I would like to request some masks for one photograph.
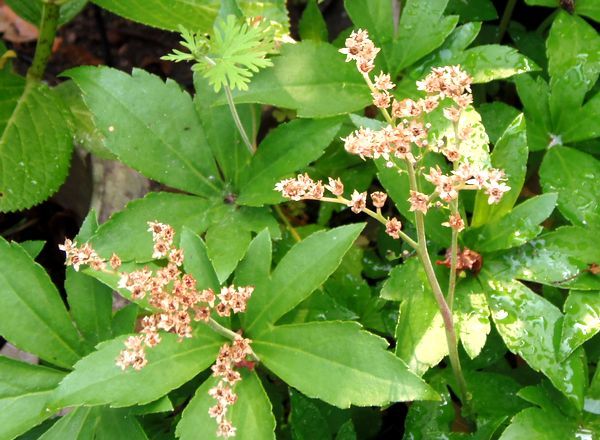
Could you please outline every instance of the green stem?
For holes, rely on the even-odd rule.
[[[209,321],[205,323],[213,330],[220,335],[232,341],[234,341],[242,337],[240,335],[225,327],[220,324],[212,318],[209,318]],[[260,360],[254,352],[251,355],[258,363]]]
[[[452,227],[451,248],[451,262],[449,278],[449,285],[447,299],[448,304],[451,312],[453,309],[454,297],[455,293],[456,283],[457,268],[458,240],[458,230]],[[458,213],[458,200],[453,200],[451,204],[451,210],[452,214]]]
[[[470,414],[470,395],[467,390],[466,382],[463,375],[458,352],[458,346],[452,313],[445,299],[435,273],[427,247],[424,220],[424,216],[422,212],[416,211],[415,214],[418,243],[417,253],[422,263],[443,319],[451,366],[460,391],[461,399],[466,414]],[[407,167],[411,189],[415,190],[417,187],[417,181],[413,165],[407,162]]]
[[[287,217],[283,212],[279,206],[280,205],[273,205],[274,210],[284,223],[286,227],[296,242],[300,242],[302,240],[300,236]]]
[[[40,25],[39,36],[32,64],[27,73],[27,79],[28,83],[40,81],[43,77],[47,64],[52,52],[53,45],[57,31],[60,12],[60,7],[57,1],[53,0],[44,0],[42,7],[42,16]]]
[[[516,4],[516,0],[508,0],[502,16],[498,31],[497,41],[499,44],[502,40],[509,24],[514,8]]]
[[[244,143],[252,155],[256,153],[256,147],[251,143],[247,134],[242,124],[234,102],[231,90],[226,84],[224,88],[226,96],[230,111],[234,120],[236,126],[241,136]]]

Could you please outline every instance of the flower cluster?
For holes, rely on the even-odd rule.
[[[359,29],[358,31],[353,31],[349,37],[345,41],[345,48],[339,50],[340,52],[346,55],[346,62],[355,60],[357,68],[361,73],[366,74],[372,71],[374,67],[374,60],[378,52],[380,51],[369,38],[367,31]]]
[[[235,436],[236,429],[226,417],[229,406],[233,405],[237,400],[237,395],[234,393],[233,388],[237,382],[241,380],[241,374],[234,368],[239,367],[244,367],[253,368],[254,364],[246,359],[246,357],[254,354],[250,346],[251,341],[240,336],[233,341],[231,345],[225,343],[220,350],[216,362],[211,368],[213,372],[213,376],[220,378],[216,386],[209,390],[209,395],[215,399],[217,403],[209,409],[209,416],[216,419],[218,425],[217,436],[226,438]]]
[[[76,242],[66,239],[64,244],[58,246],[60,250],[64,251],[66,254],[66,265],[73,267],[75,271],[79,271],[79,268],[86,265],[97,271],[102,271],[107,268],[107,261],[98,255],[88,242],[80,247],[78,247]],[[108,263],[115,271],[121,264],[121,260],[117,255],[113,254]]]
[[[480,271],[483,264],[483,259],[480,253],[465,247],[462,250],[458,248],[456,270],[461,271],[468,270],[474,273],[475,275]],[[444,260],[438,260],[436,264],[445,266],[449,268],[451,267],[451,249],[447,249]]]

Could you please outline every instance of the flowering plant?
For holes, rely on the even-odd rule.
[[[493,2],[356,0],[342,2],[353,24],[333,41],[317,0],[309,0],[293,32],[283,1],[171,2],[168,11],[161,0],[94,0],[95,4],[133,20],[181,33],[181,44],[160,62],[188,62],[194,78],[188,89],[138,68],[129,73],[105,66],[80,66],[63,72],[64,83],[52,88],[41,82],[57,29],[86,3],[78,0],[6,1],[18,14],[40,23],[40,40],[26,78],[14,73],[10,51],[0,44],[0,164],[0,210],[9,211],[32,206],[52,194],[65,179],[75,136],[78,155],[96,154],[153,180],[155,191],[131,202],[100,225],[93,209],[86,216],[76,237],[69,235],[45,248],[60,248],[66,263],[64,286],[40,265],[40,242],[0,240],[0,335],[33,363],[0,355],[0,438],[349,439],[383,438],[392,435],[415,439],[592,438],[598,430],[600,275],[598,191],[599,160],[591,142],[597,137],[599,36],[587,20],[599,18],[583,1],[551,15],[535,33],[510,22],[512,0],[496,26]],[[547,32],[545,55],[536,51]],[[22,223],[3,233],[14,238]]]

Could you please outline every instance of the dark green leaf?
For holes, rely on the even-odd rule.
[[[549,87],[543,78],[539,77],[535,80],[530,76],[526,74],[515,78],[518,94],[524,106],[524,110],[527,120],[527,141],[530,151],[537,151],[546,149],[551,143],[553,144],[558,141],[551,136],[552,128],[552,123],[550,119],[549,101]]]
[[[258,103],[296,110],[301,117],[326,117],[361,110],[371,102],[369,90],[353,64],[344,62],[344,57],[331,44],[309,41],[305,41],[292,45],[285,45],[278,57],[273,58],[273,67],[262,70],[253,78],[248,91],[234,93],[236,103]],[[222,99],[218,102],[224,104],[226,100]]]
[[[519,115],[519,111],[513,107],[500,101],[496,101],[489,103],[485,103],[478,107],[477,109],[480,114],[487,133],[492,144],[496,143],[503,133],[507,126]]]
[[[507,185],[511,187],[510,191],[505,194],[499,203],[492,205],[488,204],[488,198],[481,190],[476,197],[474,212],[471,225],[477,227],[489,222],[500,218],[511,210],[519,195],[524,182],[528,155],[525,121],[522,113],[508,126],[496,144],[491,155],[492,166],[504,170],[507,177]]]
[[[271,267],[272,249],[271,237],[267,228],[256,236],[250,244],[244,258],[237,267],[235,277],[235,281],[237,285],[262,285],[268,282],[270,278]]]
[[[83,353],[83,346],[65,308],[58,291],[42,267],[36,263],[24,250],[15,243],[9,243],[0,237],[0,261],[2,269],[0,276],[0,308],[2,315],[0,322],[0,334],[9,341],[21,349],[30,352],[51,363],[68,368],[78,360]]]
[[[583,292],[571,291],[564,305],[564,309],[565,317],[563,322],[560,349],[560,358],[565,359],[578,347],[586,341],[590,339],[600,331],[600,291],[595,291]]]
[[[401,360],[386,350],[387,342],[383,339],[362,330],[358,323],[328,322],[313,322],[304,324],[275,327],[272,331],[265,333],[253,343],[253,348],[266,366],[283,380],[309,397],[315,397],[341,408],[348,408],[351,404],[359,406],[382,405],[390,402],[423,399],[437,399],[437,394],[416,376],[412,374]]]
[[[245,323],[244,328],[249,334],[259,334],[268,328],[270,324],[274,324],[278,319],[305,299],[329,277],[339,265],[342,258],[364,228],[364,224],[354,224],[336,228],[326,232],[322,231],[316,232],[293,247],[279,263],[273,272],[269,285],[261,289],[259,285],[253,294],[244,318]]]
[[[113,317],[112,324],[112,329],[114,337],[134,332],[137,315],[139,310],[139,306],[135,303],[131,303],[116,312]]]
[[[84,100],[92,115],[97,128],[104,137],[106,147],[122,161],[148,177],[173,187],[204,196],[214,195],[220,192],[222,184],[218,179],[219,174],[208,145],[191,97],[170,79],[165,83],[161,78],[135,68],[131,76],[109,67],[81,67],[69,71],[68,75],[82,91]]]
[[[185,258],[184,263],[185,272],[193,275],[197,282],[197,287],[200,289],[210,288],[214,290],[219,290],[220,284],[217,275],[209,259],[205,243],[199,236],[186,227],[184,227],[182,232],[181,243],[181,247],[184,251]]]
[[[4,439],[11,439],[25,432],[45,419],[51,416],[53,412],[45,411],[46,405],[52,391],[63,377],[65,373],[45,367],[29,364],[0,356],[0,437]]]
[[[328,41],[329,35],[327,25],[319,8],[316,0],[309,0],[303,13],[299,23],[299,32],[302,40]]]
[[[28,21],[36,26],[40,26],[42,15],[42,2],[35,0],[6,0],[6,4],[21,17]],[[59,23],[61,25],[68,22],[76,16],[87,4],[87,0],[70,0],[61,5]]]
[[[561,147],[556,147],[549,150],[545,156],[539,171],[541,184],[545,192],[558,192],[558,207],[562,214],[572,223],[576,225],[600,227],[600,187],[597,182],[600,177],[600,161],[590,155],[571,148]]]
[[[493,3],[491,0],[474,0],[466,2],[462,0],[450,0],[445,12],[447,14],[456,14],[460,16],[461,22],[474,21],[480,21],[493,20],[499,17]]]
[[[109,404],[114,407],[120,407],[151,402],[183,384],[213,363],[223,339],[206,326],[201,325],[195,330],[192,338],[179,342],[177,336],[170,333],[161,335],[163,341],[155,347],[147,350],[148,363],[140,372],[130,369],[123,371],[115,364],[115,360],[124,346],[124,336],[100,344],[95,351],[79,361],[72,372],[61,382],[54,395],[51,403],[54,408],[62,408],[70,406]]]
[[[237,216],[232,215],[223,218],[221,222],[213,225],[209,228],[206,234],[206,245],[209,259],[211,261],[220,284],[224,283],[229,276],[243,257],[251,241],[251,234]]]
[[[272,411],[271,403],[256,373],[242,370],[242,381],[235,386],[235,392],[238,396],[236,403],[228,409],[227,417],[236,429],[236,438],[244,440],[260,440],[275,439],[275,421]],[[217,422],[209,416],[208,409],[217,403],[208,393],[209,389],[215,386],[218,382],[216,378],[210,376],[198,389],[195,395],[187,406],[177,427],[177,437],[183,440],[190,440],[201,439],[205,440],[218,439],[216,434],[217,428]]]
[[[261,206],[266,203],[277,203],[284,199],[273,189],[278,181],[294,172],[299,170],[320,157],[336,135],[341,125],[338,118],[313,120],[299,119],[280,125],[269,133],[261,143],[249,167],[245,169],[241,179],[240,192],[237,202],[242,205]]]

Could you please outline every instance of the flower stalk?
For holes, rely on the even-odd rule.
[[[49,59],[51,55],[53,45],[56,35],[60,13],[60,2],[55,0],[46,0],[42,2],[42,16],[39,29],[39,36],[32,64],[28,70],[27,75],[27,80],[28,84],[38,82],[42,79]]]

